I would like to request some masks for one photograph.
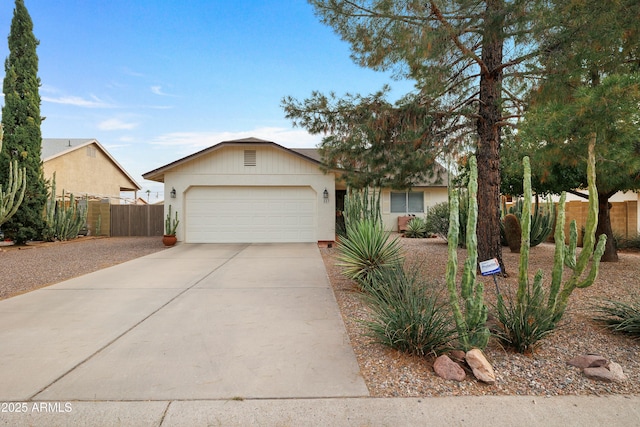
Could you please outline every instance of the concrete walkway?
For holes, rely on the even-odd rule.
[[[24,426],[124,425],[128,426],[267,425],[289,426],[342,425],[398,426],[405,425],[640,425],[640,399],[636,397],[584,398],[574,397],[548,399],[528,397],[381,399],[369,398],[329,284],[318,248],[311,244],[196,245],[183,245],[0,302],[0,425]]]

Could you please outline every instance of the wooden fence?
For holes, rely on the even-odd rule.
[[[162,236],[164,231],[164,205],[114,205],[110,205],[110,226],[109,235],[113,237],[120,236]]]

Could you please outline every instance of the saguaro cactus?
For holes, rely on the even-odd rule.
[[[484,285],[476,280],[477,262],[477,239],[476,235],[477,217],[477,165],[475,157],[469,158],[470,172],[468,190],[468,208],[466,237],[467,257],[465,261],[459,297],[456,286],[457,262],[457,252],[459,229],[459,198],[457,189],[451,190],[450,198],[450,219],[448,235],[448,261],[446,271],[446,278],[450,301],[458,335],[458,340],[462,350],[467,351],[473,348],[484,349],[488,343],[490,332],[486,326],[487,314],[487,308],[484,302]],[[464,304],[465,310],[463,314],[459,302],[460,298]]]

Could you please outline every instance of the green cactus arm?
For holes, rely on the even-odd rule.
[[[588,202],[589,206],[585,228],[585,232],[582,251],[578,257],[575,270],[583,272],[593,253],[595,245],[595,234],[598,222],[598,197],[596,185],[595,158],[594,150],[595,148],[595,134],[592,134],[592,141],[590,142],[588,150],[589,154],[589,158],[587,170],[588,186],[589,198]]]
[[[569,243],[566,247],[565,258],[565,265],[572,270],[576,270],[576,258],[578,235],[576,219],[570,222],[569,233]]]
[[[16,160],[9,163],[9,176],[6,190],[5,192],[0,184],[0,225],[9,220],[17,211],[23,200],[26,188],[26,170],[23,168],[19,168]]]
[[[476,280],[477,268],[477,232],[476,234],[478,209],[477,204],[478,177],[477,166],[477,159],[472,155],[469,159],[469,172],[467,214],[466,239],[467,257],[464,267],[461,288],[461,295],[464,300],[471,298]]]
[[[558,209],[556,223],[556,227],[554,235],[555,245],[554,262],[552,271],[552,275],[547,306],[549,310],[554,311],[557,303],[557,298],[561,284],[565,259],[565,252],[566,248],[564,240],[565,238],[564,230],[565,218],[565,210],[566,192],[562,192],[558,205]]]
[[[456,287],[457,259],[457,251],[459,227],[458,210],[459,202],[457,189],[450,189],[449,194],[450,211],[448,237],[448,259],[446,269],[446,280],[452,312],[458,333],[458,339],[464,349],[468,349],[469,343],[466,324],[459,305]]]
[[[523,181],[524,197],[522,206],[521,221],[521,241],[520,254],[519,277],[519,284],[517,292],[517,302],[519,306],[523,305],[528,285],[529,253],[530,243],[531,221],[531,199],[532,195],[531,184],[531,171],[529,157],[523,157],[524,174]]]

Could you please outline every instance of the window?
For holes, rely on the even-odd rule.
[[[256,150],[244,150],[244,166],[256,166]]]
[[[391,192],[391,213],[424,213],[424,198],[422,192]]]

